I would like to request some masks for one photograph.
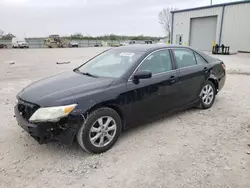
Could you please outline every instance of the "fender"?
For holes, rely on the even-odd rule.
[[[125,105],[126,107],[126,98],[124,94],[125,92],[126,94],[126,83],[125,81],[120,84],[115,86],[111,86],[104,90],[96,91],[95,93],[91,93],[87,95],[86,95],[81,99],[79,99],[79,102],[77,108],[71,113],[74,115],[83,115],[85,119],[86,119],[89,114],[94,110],[101,107],[108,107],[112,108],[117,111],[117,113],[121,116],[122,120],[124,116],[124,112],[123,110]]]
[[[220,79],[216,76],[215,72],[217,72],[213,69],[215,69],[213,66],[209,76],[206,81],[208,81],[208,80],[212,82],[213,82],[214,85],[216,90],[216,95],[217,93],[219,88],[218,87],[219,82],[218,79]]]

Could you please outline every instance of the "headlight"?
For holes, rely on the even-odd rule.
[[[77,105],[78,104],[71,104],[73,105],[62,106],[54,107],[50,107],[40,108],[30,117],[29,121],[34,122],[46,122],[44,121],[51,122],[56,122],[60,120],[60,118],[67,116]]]

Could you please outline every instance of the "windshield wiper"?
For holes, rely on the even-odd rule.
[[[87,72],[80,72],[81,74],[92,77],[97,78],[99,77],[97,76]]]
[[[84,75],[96,78],[97,78],[99,77],[88,72],[82,72],[78,69],[74,69],[73,71]]]

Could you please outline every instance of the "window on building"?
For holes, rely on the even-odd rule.
[[[183,37],[183,35],[176,35],[176,44],[178,45],[182,45]]]

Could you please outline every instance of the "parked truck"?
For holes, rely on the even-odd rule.
[[[24,40],[26,39],[20,38],[13,38],[12,41],[12,48],[29,48],[29,44]]]

